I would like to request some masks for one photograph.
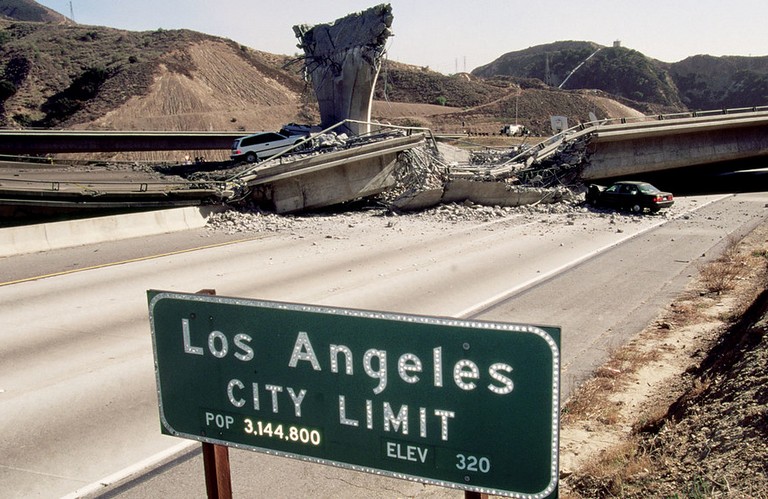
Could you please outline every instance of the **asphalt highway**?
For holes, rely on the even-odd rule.
[[[203,497],[199,458],[194,450],[179,453],[183,441],[160,435],[146,293],[148,289],[191,292],[210,287],[222,295],[407,313],[560,326],[563,330],[562,399],[617,345],[638,332],[686,284],[700,262],[713,256],[733,236],[741,236],[766,219],[766,193],[679,199],[674,217],[641,217],[617,230],[604,227],[605,218],[548,227],[539,219],[524,223],[490,222],[476,225],[393,231],[374,226],[337,227],[337,235],[256,234],[248,237],[185,233],[2,259],[0,265],[0,485],[6,497],[53,497],[102,489],[91,484],[133,475],[141,478],[106,493],[123,497]],[[454,497],[460,492],[236,450],[233,454],[234,487],[239,497],[315,495],[341,497],[391,497],[395,496]],[[147,474],[142,471],[156,462],[173,464]]]

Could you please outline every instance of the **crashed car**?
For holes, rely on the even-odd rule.
[[[244,160],[249,163],[254,163],[262,159],[276,154],[285,149],[302,143],[309,133],[300,133],[293,135],[284,134],[275,132],[261,132],[255,134],[243,137],[237,138],[232,145],[231,150],[230,159],[236,162]]]
[[[642,213],[647,209],[654,214],[661,209],[671,207],[674,203],[673,195],[668,192],[664,192],[647,182],[635,181],[619,181],[607,187],[595,184],[590,184],[586,196],[586,201],[595,206],[605,206],[628,210],[634,213]]]

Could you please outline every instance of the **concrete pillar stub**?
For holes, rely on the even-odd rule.
[[[390,30],[393,18],[391,5],[381,4],[368,10],[347,16],[332,23],[312,26],[304,25],[293,26],[294,31],[300,42],[298,47],[304,50],[305,70],[312,83],[318,100],[322,127],[327,128],[346,119],[370,122],[373,94],[387,40],[392,34]],[[369,125],[349,123],[344,131],[357,135],[370,132]]]

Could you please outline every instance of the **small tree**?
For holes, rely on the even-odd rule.
[[[0,104],[15,94],[17,90],[16,86],[11,82],[7,80],[0,80]]]

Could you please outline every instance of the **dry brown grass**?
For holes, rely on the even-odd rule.
[[[596,370],[593,377],[582,385],[564,406],[562,419],[564,424],[579,421],[592,420],[608,425],[617,423],[621,416],[621,408],[611,398],[612,394],[635,380],[635,374],[644,366],[661,358],[663,346],[658,349],[643,349],[640,342],[632,342],[612,352],[607,362]],[[706,315],[706,310],[711,304],[691,296],[671,305],[665,317],[659,321],[657,329],[645,332],[657,338],[663,338],[672,327],[681,327],[712,320]],[[713,279],[705,282],[705,286],[711,293],[710,287],[717,287],[720,293],[731,290],[730,281],[723,276],[731,276],[734,284],[746,265],[746,258],[738,252],[738,244],[731,242],[722,257],[708,265],[702,267],[702,279]],[[666,413],[666,408],[650,408],[655,414],[647,413],[641,416],[635,426],[662,419]],[[744,302],[749,303],[749,297],[745,297]],[[736,305],[736,310],[742,309]]]
[[[615,401],[611,400],[611,395],[619,389],[634,381],[635,375],[642,366],[659,358],[659,352],[655,350],[644,350],[633,344],[629,344],[612,352],[609,359],[604,365],[597,369],[592,378],[579,387],[575,395],[570,398],[563,410],[563,422],[570,422],[588,419],[592,419],[608,425],[614,424],[619,420],[621,408]]]
[[[639,441],[634,438],[630,438],[602,452],[598,457],[587,462],[584,467],[584,474],[600,485],[604,496],[614,496],[619,497],[625,493],[629,482],[634,481],[653,468],[654,464],[651,456],[639,445]]]
[[[701,301],[685,300],[670,304],[669,312],[666,323],[671,327],[673,326],[682,327],[690,325],[700,321],[704,306]]]
[[[585,462],[573,478],[573,483],[579,492],[566,497],[617,497],[626,496],[637,497],[636,493],[648,485],[645,476],[651,477],[650,471],[664,464],[654,462],[651,448],[641,440],[640,429],[675,423],[667,420],[669,404],[662,402],[668,394],[658,393],[660,403],[647,404],[633,422],[617,419],[621,414],[612,398],[613,392],[636,381],[635,373],[647,363],[658,359],[663,353],[664,343],[649,351],[645,342],[637,341],[613,352],[609,361],[595,373],[593,378],[580,387],[564,407],[563,424],[579,423],[588,427],[596,422],[608,424],[614,421],[618,424],[630,425],[632,431],[623,435],[619,443],[605,449]],[[768,284],[768,232],[764,229],[753,235],[750,243],[731,240],[723,254],[717,259],[700,267],[699,281],[694,289],[672,305],[657,323],[655,329],[644,331],[656,340],[664,341],[664,335],[677,328],[711,324],[713,320],[731,323],[740,317],[747,307]],[[685,389],[685,398],[694,398],[706,390],[709,384],[709,380],[696,380]],[[713,314],[714,306],[725,303],[727,312]],[[700,482],[692,478],[692,491]],[[708,497],[706,493],[689,497]]]
[[[739,242],[732,238],[729,238],[728,244],[722,255],[714,261],[699,266],[700,281],[704,289],[709,293],[720,294],[724,292],[733,290],[738,280],[749,270],[747,263],[749,257],[739,251]]]

